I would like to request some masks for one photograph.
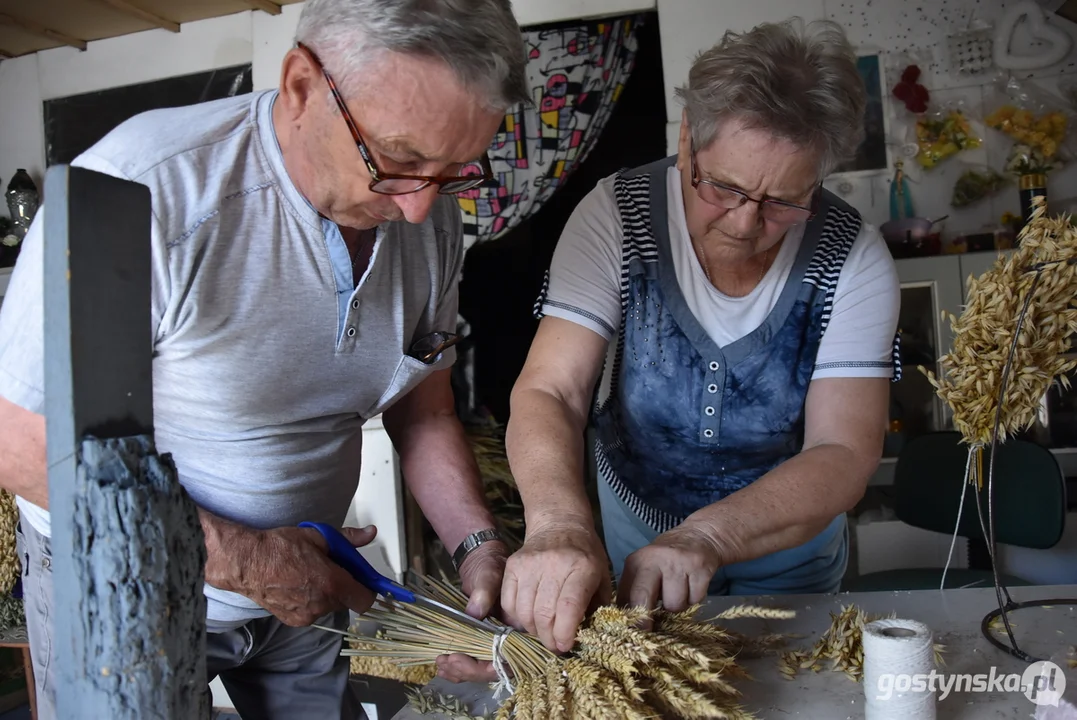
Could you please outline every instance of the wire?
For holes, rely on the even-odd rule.
[[[989,642],[1013,656],[1030,664],[1039,660],[1019,648],[1007,613],[1021,608],[1059,604],[1077,604],[1077,599],[1059,599],[1019,602],[1013,601],[1006,586],[1002,583],[998,569],[994,516],[993,489],[995,457],[1001,420],[1001,413],[1013,361],[1026,315],[1045,268],[1060,263],[1077,264],[1077,258],[1065,260],[1039,262],[1031,268],[1036,273],[1021,310],[1002,375],[991,439],[991,453],[988,470],[988,518],[989,532],[988,545],[998,606],[984,617],[981,626],[981,632]],[[996,617],[1001,617],[1011,646],[1005,647],[990,631],[990,625]],[[976,497],[982,528],[983,520],[979,491]]]
[[[1029,664],[1045,660],[1045,658],[1035,657],[1020,649],[1014,641],[1009,648],[990,632],[990,627],[994,619],[1008,612],[1030,607],[1039,607],[1077,603],[1077,599],[1067,598],[1060,599],[1048,599],[1020,602],[1009,602],[1006,606],[993,610],[984,617],[981,626],[981,632],[991,644],[1013,656]]]
[[[946,577],[949,569],[959,533],[962,514],[966,491],[971,479],[970,475],[972,464],[972,457],[976,447],[970,447],[967,457],[965,473],[959,504],[959,508],[946,563],[943,569],[940,585],[940,591],[945,590]]]
[[[1074,258],[1062,259],[1038,262],[1024,268],[1024,272],[1040,272],[1047,267],[1063,263],[1071,265],[1077,264],[1077,257]]]

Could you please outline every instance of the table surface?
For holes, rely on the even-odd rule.
[[[750,603],[796,609],[796,619],[771,621],[749,620],[722,621],[728,628],[750,634],[779,632],[806,636],[791,641],[791,647],[810,648],[831,625],[830,612],[838,613],[843,605],[855,604],[871,615],[896,613],[898,617],[922,621],[931,628],[936,642],[946,645],[944,673],[989,673],[994,665],[996,674],[1022,673],[1026,664],[989,643],[979,630],[983,617],[997,606],[995,591],[991,589],[969,589],[778,596],[707,598],[701,617],[708,617],[732,605]],[[744,693],[743,706],[761,718],[855,719],[864,717],[864,688],[840,672],[825,670],[818,673],[803,670],[792,680],[785,680],[779,672],[775,656],[742,660],[742,664],[754,680],[737,682],[737,687]],[[1068,682],[1064,700],[1077,705],[1077,670],[1067,667],[1067,654],[1077,642],[1077,585],[1016,587],[1009,592],[1015,602],[1070,598],[1074,602],[1019,609],[1008,614],[1019,646],[1031,656],[1052,660],[1062,668]],[[1035,718],[1037,707],[1020,692],[954,692],[937,702],[937,720],[985,720],[995,718]],[[497,708],[486,684],[452,684],[438,678],[429,684],[425,690],[458,697],[475,716]],[[436,714],[420,715],[406,705],[393,720],[445,717]]]

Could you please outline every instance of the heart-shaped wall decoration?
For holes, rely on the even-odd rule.
[[[1040,5],[1034,0],[1023,0],[1007,10],[999,21],[993,46],[994,61],[996,66],[1003,69],[1023,71],[1038,69],[1050,66],[1060,62],[1067,56],[1072,44],[1072,38],[1063,30],[1048,23],[1047,19]],[[1015,29],[1022,20],[1027,21],[1032,36],[1037,40],[1046,46],[1033,54],[1014,55],[1010,49]]]

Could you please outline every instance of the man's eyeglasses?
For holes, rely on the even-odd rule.
[[[370,190],[379,194],[392,195],[410,194],[424,189],[431,185],[437,185],[439,194],[456,194],[471,190],[493,181],[493,170],[488,156],[485,152],[480,161],[464,165],[456,176],[423,176],[396,174],[382,172],[377,166],[340,94],[334,81],[313,51],[301,43],[297,45],[308,54],[322,73],[341,112],[362,158],[371,177]]]
[[[735,209],[750,201],[759,204],[760,213],[765,219],[779,223],[794,224],[809,221],[815,214],[817,209],[821,185],[817,186],[813,193],[810,208],[792,203],[771,198],[756,200],[740,190],[709,179],[701,179],[696,161],[696,154],[694,149],[691,154],[692,185],[701,200],[713,206],[725,209]]]
[[[409,356],[426,364],[432,364],[441,353],[459,342],[460,338],[457,334],[441,331],[436,331],[415,340],[408,352]]]

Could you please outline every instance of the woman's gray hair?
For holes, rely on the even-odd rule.
[[[751,128],[765,130],[796,145],[819,153],[821,179],[854,155],[864,136],[865,87],[857,67],[857,56],[840,25],[830,21],[816,21],[805,26],[796,18],[781,23],[763,24],[745,33],[727,32],[717,45],[699,55],[691,67],[687,85],[676,90],[686,109],[691,136],[697,150],[705,148],[715,139],[722,123],[734,118]]]
[[[522,33],[514,17],[509,0],[306,0],[298,23],[296,39],[316,52],[342,88],[356,86],[361,80],[363,64],[381,52],[388,51],[440,60],[452,69],[463,85],[477,92],[486,108],[500,112],[530,100],[526,69],[527,57]]]

